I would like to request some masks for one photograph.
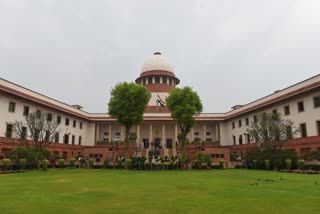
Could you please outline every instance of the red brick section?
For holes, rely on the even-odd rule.
[[[146,113],[170,113],[170,111],[166,108],[168,107],[164,107],[158,106],[159,107],[155,106],[148,106],[146,110]]]
[[[310,151],[319,151],[320,149],[320,136],[311,136],[313,137],[297,138],[293,139],[286,143],[286,144],[281,148],[286,150],[293,149],[295,150],[298,156],[301,156],[301,150],[306,149],[310,149]],[[256,148],[260,145],[258,144],[255,143],[251,144],[245,144],[239,145],[225,146],[230,148],[230,153],[234,153],[234,152],[242,156],[245,156],[246,152],[249,149]]]
[[[175,87],[171,85],[165,84],[156,83],[152,84],[148,84],[144,85],[148,90],[148,91],[153,92],[164,92],[171,93],[172,91]]]
[[[74,145],[68,144],[68,145],[60,143],[53,143],[47,148],[51,153],[55,153],[60,157],[64,157],[62,156],[66,155],[66,160],[68,160],[72,157],[75,157],[83,154],[84,149],[82,146],[78,145]],[[18,148],[22,146],[19,140],[12,138],[8,138],[0,137],[0,154],[5,157],[8,157],[9,153],[10,150]]]

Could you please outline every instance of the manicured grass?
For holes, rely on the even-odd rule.
[[[85,213],[198,213],[233,213],[238,214],[247,213],[320,213],[320,207],[320,176],[281,173],[269,171],[230,170],[192,171],[144,171],[69,169],[62,170],[52,169],[46,172],[36,171],[23,173],[0,175],[0,213]],[[274,182],[268,182],[264,180],[273,178]],[[315,184],[316,180],[319,184]]]

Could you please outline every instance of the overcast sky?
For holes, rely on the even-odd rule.
[[[231,106],[238,104],[244,104],[311,77],[320,73],[320,0],[190,0],[104,0],[54,0],[29,0],[25,1],[9,0],[0,0],[0,77],[66,103],[83,105],[85,111],[96,113],[106,112],[111,87],[121,81],[134,81],[140,74],[140,69],[145,59],[157,51],[168,57],[175,70],[176,75],[181,81],[180,86],[190,85],[201,97],[204,107],[204,112],[212,113],[229,111]]]

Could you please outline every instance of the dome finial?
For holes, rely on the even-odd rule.
[[[161,55],[161,53],[159,52],[155,52],[154,55]]]

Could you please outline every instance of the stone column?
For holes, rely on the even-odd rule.
[[[220,137],[219,138],[220,134],[219,131],[220,133],[219,127],[219,123],[217,123],[216,126],[216,139],[214,140],[220,141]],[[221,143],[222,142],[220,142],[220,143]]]
[[[149,126],[149,140],[150,144],[152,140],[153,142],[153,128],[151,123]]]
[[[190,133],[191,131],[191,142],[194,141],[194,128],[191,128]]]
[[[123,141],[125,140],[125,132],[124,134],[125,130],[123,126],[121,126],[120,135],[120,140]]]
[[[165,133],[166,135],[165,130],[165,125],[163,122],[162,127],[162,140],[161,144],[162,142],[162,147],[165,148],[166,148],[166,137]]]
[[[178,127],[176,123],[175,125],[174,138],[173,137],[174,141],[173,144],[173,148],[176,148],[176,142],[178,142],[178,136],[177,138],[178,132]]]
[[[137,129],[136,127],[137,133],[136,131],[137,138],[137,142],[140,142],[141,141],[140,136],[140,125],[137,125]]]
[[[202,141],[206,141],[207,135],[206,136],[207,128],[205,123],[203,126],[203,137]]]
[[[96,130],[95,143],[96,146],[97,141],[101,140],[99,139],[100,135],[100,125],[98,124],[96,124]]]
[[[110,143],[112,140],[112,126],[113,125],[109,124],[108,132],[109,136],[108,137]]]

